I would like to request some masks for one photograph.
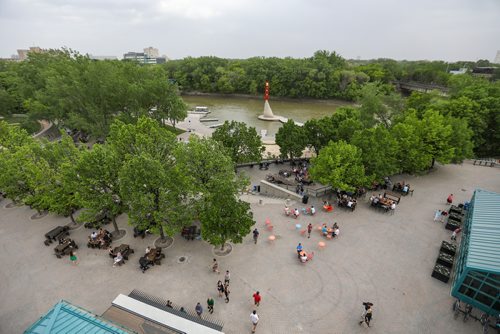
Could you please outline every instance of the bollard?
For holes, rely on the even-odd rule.
[[[259,199],[259,204],[262,205],[263,204],[263,200],[261,199]]]

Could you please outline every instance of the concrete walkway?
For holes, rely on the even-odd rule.
[[[403,197],[394,215],[373,211],[366,202],[360,202],[355,212],[335,208],[333,213],[318,212],[314,217],[300,216],[296,221],[283,215],[284,201],[252,195],[243,195],[251,204],[257,228],[262,232],[258,244],[254,246],[250,235],[227,256],[218,258],[221,271],[230,270],[232,291],[228,305],[217,297],[216,282],[224,277],[211,272],[213,247],[202,241],[187,241],[176,235],[174,245],[165,251],[166,257],[161,266],[154,266],[144,274],[139,269],[138,260],[147,245],[152,245],[156,237],[150,236],[135,240],[124,216],[119,217],[119,225],[129,232],[119,243],[129,243],[136,252],[125,265],[115,268],[105,250],[89,249],[84,245],[91,231],[82,227],[71,234],[80,247],[77,253],[80,263],[73,267],[68,258],[56,259],[52,247],[43,246],[43,235],[55,226],[68,223],[68,219],[50,215],[38,220],[29,219],[34,212],[27,207],[5,208],[9,200],[0,202],[0,333],[20,333],[62,298],[98,314],[103,313],[118,294],[137,289],[171,300],[176,304],[193,309],[198,301],[204,305],[208,296],[215,298],[215,316],[225,322],[224,333],[250,333],[250,312],[254,309],[252,295],[258,289],[263,299],[258,311],[261,320],[256,333],[480,333],[480,322],[453,320],[451,308],[450,286],[430,277],[442,240],[449,240],[450,234],[441,224],[433,222],[434,209],[446,208],[445,200],[449,193],[454,193],[457,202],[468,200],[476,187],[500,192],[500,169],[476,166],[468,162],[461,165],[438,166],[436,170],[425,176],[394,177],[392,181],[406,180],[415,190],[413,197]],[[309,240],[294,227],[298,222],[302,229],[311,221],[316,227],[325,222],[330,225],[335,221],[339,223],[341,233],[338,240],[324,240],[316,230]],[[374,302],[374,318],[370,329],[357,325],[363,301]],[[314,260],[304,265],[297,261],[295,249],[298,242],[302,242],[306,250],[315,252]],[[258,179],[260,171],[256,168],[247,170],[252,179]],[[271,232],[266,230],[263,223],[269,218],[275,229]],[[325,249],[318,249],[318,241],[326,241]],[[186,263],[177,263],[180,256],[188,257]],[[266,239],[273,233],[277,239],[271,243]],[[292,207],[303,207],[298,203],[292,203]],[[312,202],[319,207],[320,199]]]

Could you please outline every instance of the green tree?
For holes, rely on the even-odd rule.
[[[238,164],[248,162],[259,162],[265,149],[263,145],[260,137],[254,127],[248,127],[244,122],[230,121],[232,122],[225,121],[223,125],[217,129],[212,135],[212,139],[219,141],[226,148],[234,163]]]
[[[400,171],[400,167],[397,160],[397,153],[399,149],[397,141],[393,137],[389,130],[383,126],[380,125],[373,128],[365,129],[355,133],[351,143],[361,149],[362,153],[362,159],[365,169],[366,174],[369,175],[371,180],[378,180],[386,176],[390,176]]]
[[[98,216],[104,214],[108,215],[112,220],[115,235],[120,235],[116,221],[116,217],[124,211],[124,204],[120,197],[120,191],[118,174],[122,165],[120,158],[110,145],[95,144],[91,150],[87,151],[83,151],[75,167],[77,182],[76,194],[78,202],[86,209],[77,219],[83,221],[88,219],[93,221]]]
[[[301,127],[295,124],[293,120],[289,119],[278,131],[276,135],[276,144],[280,147],[281,157],[287,158],[294,159],[302,156],[302,152],[307,144],[307,140],[305,130]]]
[[[176,155],[179,168],[185,172],[188,177],[188,184],[193,186],[197,199],[195,203],[195,209],[202,225],[202,237],[212,244],[224,246],[225,242],[230,240],[236,243],[241,242],[243,237],[250,232],[250,227],[254,224],[251,214],[249,205],[237,198],[238,192],[249,184],[248,180],[235,174],[232,161],[222,148],[220,142],[210,139],[199,139],[193,135],[187,145],[179,146]]]
[[[322,183],[330,185],[334,188],[350,191],[354,190],[358,186],[366,184],[366,179],[364,169],[362,162],[361,150],[356,147],[341,140],[337,142],[331,141],[327,146],[323,148],[318,156],[312,159],[310,172],[313,179],[317,180]]]

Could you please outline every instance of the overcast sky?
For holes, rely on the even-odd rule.
[[[209,55],[230,58],[246,58],[254,56],[309,57],[317,50],[334,50],[346,58],[440,59],[452,61],[461,60],[493,59],[500,48],[500,0],[266,0],[16,0],[0,0],[0,57],[7,57],[16,53],[17,49],[38,46],[45,48],[59,48],[64,46],[92,55],[112,55],[121,58],[127,51],[141,51],[144,47],[153,46],[170,58]]]

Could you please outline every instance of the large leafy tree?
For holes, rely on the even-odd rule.
[[[414,173],[428,169],[429,165],[429,161],[431,161],[432,157],[430,153],[421,149],[424,145],[422,138],[415,127],[409,124],[403,123],[398,123],[390,129],[392,136],[396,140],[398,148],[396,158],[401,172]]]
[[[235,174],[231,158],[226,154],[219,142],[212,139],[200,139],[193,136],[188,144],[179,147],[177,154],[179,166],[185,172],[189,179],[189,183],[193,186],[197,199],[195,209],[201,222],[203,238],[212,244],[224,246],[225,242],[229,240],[236,243],[241,242],[243,237],[249,233],[251,227],[254,223],[248,204],[238,199],[238,192],[248,185],[247,180]]]
[[[244,122],[230,121],[232,122],[225,121],[223,125],[217,129],[212,135],[212,139],[219,141],[226,148],[234,163],[238,164],[248,162],[259,162],[265,149],[262,144],[261,139],[254,127],[248,127]]]
[[[121,198],[128,209],[130,223],[135,226],[144,227],[151,227],[165,240],[165,234],[170,236],[177,232],[184,225],[190,223],[189,215],[192,211],[190,207],[192,201],[191,188],[178,164],[174,154],[178,144],[173,134],[152,119],[145,117],[140,117],[136,124],[127,124],[117,121],[112,125],[107,143],[118,156],[123,167],[119,174]]]
[[[386,86],[381,86],[376,83],[368,83],[361,90],[361,94],[359,101],[361,104],[360,111],[362,120],[366,127],[371,127],[378,123],[382,124],[387,127],[391,126],[393,119],[399,115],[402,111],[404,106],[402,98],[397,94]]]
[[[293,159],[301,156],[304,149],[307,144],[307,140],[305,131],[303,127],[296,125],[293,120],[289,119],[278,131],[276,135],[276,144],[280,147],[281,157]]]
[[[76,180],[76,193],[77,199],[86,210],[78,217],[79,221],[88,219],[93,220],[99,215],[106,213],[112,220],[115,234],[120,235],[116,219],[117,216],[124,211],[124,204],[120,197],[120,192],[118,174],[122,165],[120,158],[111,146],[98,144],[93,146],[92,150],[87,151],[83,151],[75,166]]]
[[[389,130],[383,126],[380,125],[373,128],[365,129],[355,133],[351,143],[361,149],[362,153],[362,159],[366,174],[373,180],[379,179],[385,176],[392,175],[400,171],[397,159],[397,153],[399,149],[397,141],[393,137]]]
[[[310,172],[312,177],[322,183],[330,185],[334,188],[345,190],[354,190],[357,186],[364,185],[366,181],[365,173],[360,149],[355,146],[342,141],[335,142],[331,141],[326,147],[324,147],[318,156],[312,159]]]

